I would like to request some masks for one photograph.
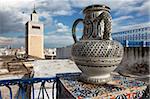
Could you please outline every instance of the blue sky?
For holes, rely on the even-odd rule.
[[[72,37],[71,30],[73,22],[78,18],[83,18],[82,10],[87,6],[89,5],[96,4],[104,4],[110,7],[111,9],[113,32],[119,31],[123,29],[128,29],[128,26],[131,25],[141,24],[149,22],[150,18],[149,13],[150,15],[150,0],[0,0],[0,46],[5,46],[10,45],[14,47],[20,47],[25,45],[24,43],[25,31],[24,24],[28,21],[30,20],[30,14],[32,13],[34,5],[35,3],[37,13],[40,17],[40,21],[44,24],[45,27],[44,32],[44,42],[45,47],[55,48],[56,47],[62,47],[73,44],[74,43]],[[82,33],[83,32],[78,32],[77,34],[79,39],[81,37]],[[78,26],[79,30],[82,30],[83,25],[81,24]]]

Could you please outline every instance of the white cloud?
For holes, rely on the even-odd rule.
[[[69,0],[40,0],[38,1],[37,2],[37,7],[40,11],[44,11],[48,12],[51,16],[62,15],[71,15],[73,12],[71,6],[69,2]]]
[[[32,1],[33,3],[33,0],[10,0],[12,1],[8,0],[0,0],[0,35],[1,33],[20,32],[24,32],[24,26],[25,28],[24,24],[28,21],[26,20],[29,20],[29,15],[28,13],[24,13],[24,10],[21,8],[26,8],[28,5],[29,9],[31,7],[29,6]]]
[[[55,35],[49,35],[45,36],[45,43],[47,46],[48,47],[53,47],[57,48],[58,47],[62,47],[67,46],[73,44],[73,41],[72,36],[63,35],[59,36]]]
[[[11,38],[1,37],[0,38],[0,45],[7,45],[11,43],[12,41],[12,39]]]
[[[69,26],[67,26],[62,23],[56,23],[56,32],[68,32],[69,30]]]
[[[44,20],[42,20],[45,25],[46,28],[56,28],[56,30],[49,33],[49,37],[52,38],[58,39],[54,37],[57,37],[61,39],[66,40],[67,38],[66,36],[70,36],[70,38],[72,38],[71,33],[71,29],[66,25],[59,21],[60,22],[54,22],[53,18],[54,16],[58,16],[67,15],[67,16],[71,15],[75,12],[73,8],[76,7],[76,8],[80,8],[81,10],[85,7],[92,4],[104,4],[109,6],[115,17],[114,19],[113,17],[113,30],[116,31],[120,29],[120,28],[124,26],[125,25],[121,23],[132,19],[133,19],[132,23],[139,23],[133,20],[137,19],[136,18],[136,16],[141,17],[139,20],[142,19],[142,16],[146,16],[149,15],[150,11],[150,0],[10,0],[0,0],[0,35],[1,33],[18,32],[24,32],[24,23],[30,20],[30,15],[32,12],[34,4],[35,4],[37,12],[38,12],[39,16],[44,18]],[[136,14],[132,15],[134,14],[130,14],[134,12]],[[127,25],[131,24],[129,23],[125,24]],[[18,40],[20,39],[16,37],[17,40]],[[68,42],[66,42],[64,41],[63,44]],[[58,37],[61,36],[62,38]],[[47,39],[46,39],[46,40],[50,41]],[[22,40],[20,40],[20,41],[24,41]],[[15,42],[18,43],[17,41]]]
[[[148,16],[150,13],[150,0],[71,0],[71,3],[73,7],[78,7],[83,9],[87,6],[93,4],[103,4],[109,6],[111,8],[111,12],[113,12],[113,21],[112,23],[113,29],[111,30],[115,31],[119,31],[121,26],[122,28],[124,25],[139,24],[139,21],[136,20],[142,20],[143,18],[143,16]],[[140,19],[137,19],[137,17],[139,18],[140,16]],[[147,19],[148,22],[150,19],[150,17],[148,21]],[[128,21],[131,20],[130,22]]]
[[[71,32],[71,28],[70,30],[69,26],[65,25],[64,23],[58,22],[56,20],[55,25],[55,29],[56,27],[55,31],[52,31],[46,34],[45,37],[45,43],[47,46],[45,47],[60,47],[67,46],[73,44],[73,40]]]
[[[73,41],[72,36],[70,32],[71,32],[69,26],[68,26],[63,23],[59,22],[56,20],[55,20],[53,24],[54,30],[49,32],[44,35],[44,39],[45,47],[49,47],[54,48],[66,46],[73,44]]]
[[[0,10],[0,35],[2,33],[17,32],[23,32],[24,30],[24,24],[22,23],[23,19],[17,15],[16,14],[12,14],[12,11],[8,10],[10,11],[4,11]]]
[[[132,16],[122,16],[117,18],[116,18],[112,20],[112,27],[113,33],[115,31],[119,31],[121,26],[121,23],[125,21],[126,20],[135,18]]]
[[[0,8],[1,10],[8,9],[14,8],[18,8],[22,7],[20,8],[27,7],[31,7],[28,5],[32,3],[36,1],[34,0],[10,0],[12,1],[8,0],[0,0],[0,4],[1,4]],[[3,8],[4,9],[2,9],[2,8]]]
[[[116,15],[121,15],[119,14],[125,15],[131,13],[135,11],[139,11],[144,14],[149,11],[147,10],[150,9],[150,0],[70,0],[72,6],[74,7],[78,7],[84,9],[84,7],[89,6],[87,5],[98,4],[103,4],[109,6],[111,9],[111,11],[116,11],[114,12],[115,14]],[[141,6],[137,6],[138,3],[143,3]]]
[[[123,16],[113,19],[114,22],[119,22],[127,19],[131,19],[135,17],[132,16]]]
[[[53,23],[53,19],[51,15],[44,11],[45,12],[38,13],[38,14],[40,18],[44,18],[46,20],[42,20],[43,25],[44,23],[44,28],[47,29],[45,28],[50,28],[54,22]]]
[[[74,13],[68,0],[11,0],[11,3],[10,0],[0,0],[0,5],[1,3],[0,10],[0,27],[4,30],[0,30],[0,33],[18,32],[19,31],[23,32],[24,30],[24,24],[28,21],[30,20],[30,14],[32,13],[34,4],[35,4],[37,12],[37,14],[38,12],[40,17],[44,17],[45,20],[42,20],[45,25],[46,29],[48,26],[48,28],[54,23],[53,20],[53,16],[68,15],[72,15],[70,14]]]
[[[14,46],[15,47],[19,47],[24,46],[25,40],[24,38],[19,38],[15,37],[11,38],[13,37],[0,37],[0,46],[3,45],[8,46],[6,45],[11,45],[13,47]],[[17,45],[16,46],[16,44],[17,44]]]
[[[12,12],[10,13],[12,14],[7,16],[14,17],[19,19],[21,20],[16,20],[17,23],[22,23],[20,26],[22,25],[22,28],[24,28],[23,26],[25,22],[27,22],[29,19],[30,14],[32,11],[34,3],[37,9],[40,16],[40,17],[42,16],[46,19],[43,21],[46,27],[50,27],[54,22],[53,21],[53,16],[66,15],[70,15],[74,13],[72,6],[73,7],[77,7],[82,9],[87,6],[93,4],[103,4],[107,5],[114,11],[115,15],[119,15],[121,14],[124,16],[130,16],[126,14],[136,11],[138,11],[140,12],[136,15],[142,16],[143,14],[147,14],[149,8],[150,8],[149,3],[150,5],[150,1],[148,0],[106,0],[108,1],[102,0],[20,0],[11,0],[11,3],[10,0],[1,0],[0,3],[3,6],[0,6],[0,11],[6,12]],[[7,22],[12,22],[14,19],[15,18],[6,19],[9,21]],[[140,6],[135,5],[141,2],[143,2],[144,3]],[[18,27],[15,22],[11,27]],[[20,29],[21,28],[17,28],[16,30]],[[0,17],[2,15],[1,13]],[[7,26],[8,25],[4,26],[7,27]],[[8,30],[10,29],[9,27]],[[3,31],[5,32],[4,29]]]
[[[112,10],[115,11],[115,15],[123,15],[121,16],[126,15],[133,13],[138,14],[140,14],[141,16],[145,15],[148,15],[150,11],[150,9],[149,11],[150,7],[149,4],[150,6],[150,1],[148,0],[122,0],[118,2],[117,3],[117,7],[115,3],[113,7],[112,5]]]
[[[135,8],[138,10],[136,11],[140,11],[137,13],[137,15],[143,17],[141,16],[148,15],[149,17],[150,13],[150,0],[144,0],[146,1],[142,4],[144,5],[140,5],[142,6]]]
[[[125,31],[139,28],[148,27],[150,26],[150,23],[149,22],[145,22],[143,23],[131,25],[121,26],[120,25],[117,31],[117,29],[113,31],[113,33],[121,31]]]

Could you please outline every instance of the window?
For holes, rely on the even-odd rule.
[[[142,34],[142,39],[144,39],[144,34]]]
[[[131,41],[132,37],[130,34],[130,39]]]
[[[139,33],[140,31],[142,29],[139,29]]]
[[[148,36],[146,32],[145,36],[145,40],[147,40],[147,36]]]
[[[32,26],[32,28],[39,29],[41,28],[38,26]]]
[[[131,35],[131,40],[133,40],[133,35]]]
[[[137,28],[136,31],[137,32],[138,32]]]
[[[138,39],[138,35],[136,33],[136,39],[135,37],[136,41]]]
[[[147,30],[147,28],[144,29]]]
[[[127,36],[125,36],[125,40],[127,40]]]
[[[136,30],[133,30],[133,34],[134,32]]]
[[[133,40],[135,40],[135,34],[133,34]]]

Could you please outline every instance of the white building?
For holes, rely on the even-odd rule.
[[[71,54],[71,47],[73,46],[66,46],[68,47],[57,48],[56,53],[56,58],[59,59],[67,59],[72,57]]]
[[[46,48],[45,50],[44,48],[44,52],[45,58],[49,59],[47,58],[54,59],[56,56],[56,48],[51,49],[53,48]]]
[[[6,48],[0,48],[0,56],[6,56],[14,54],[12,53],[14,52],[10,49]]]
[[[144,24],[139,24],[128,26],[128,29],[120,30],[122,31],[118,32],[112,33],[112,37],[113,39],[118,41],[122,43],[123,45],[127,47],[126,45],[130,45],[132,47],[141,47],[139,46],[143,47],[147,46],[148,48],[150,45],[150,23],[145,24],[143,23]]]

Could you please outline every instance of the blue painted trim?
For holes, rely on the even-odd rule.
[[[56,81],[56,77],[51,77],[47,78],[34,78],[22,79],[18,79],[4,80],[0,80],[0,86],[12,85],[21,84],[31,84],[41,82],[43,81],[48,82],[52,82]]]

